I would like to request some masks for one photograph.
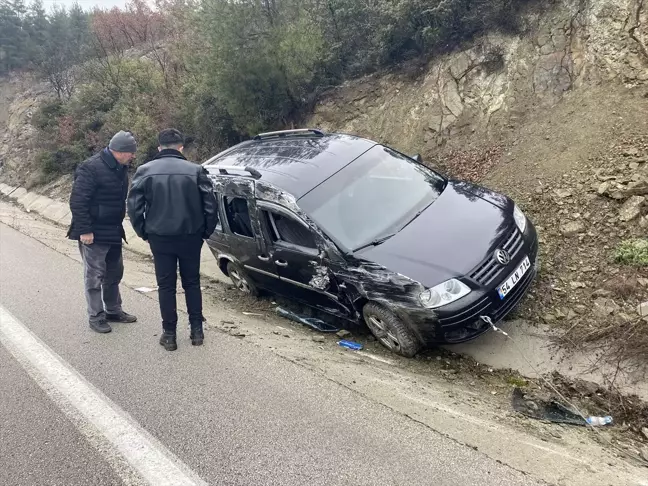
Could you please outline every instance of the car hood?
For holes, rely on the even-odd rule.
[[[421,214],[398,233],[379,245],[362,250],[354,254],[357,258],[379,264],[386,268],[415,280],[429,288],[450,278],[462,276],[470,273],[487,255],[496,249],[496,245],[511,227],[515,224],[512,216],[513,202],[507,197],[476,185],[459,181],[449,181],[447,186],[440,196]]]

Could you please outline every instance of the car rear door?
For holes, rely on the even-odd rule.
[[[279,280],[275,264],[269,256],[265,241],[261,233],[254,197],[254,181],[241,177],[233,177],[223,184],[222,199],[223,230],[222,237],[229,249],[229,254],[242,268],[256,286],[272,291],[277,287]]]

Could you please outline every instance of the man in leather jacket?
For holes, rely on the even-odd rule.
[[[204,168],[200,165],[187,161],[183,154],[184,136],[176,129],[165,129],[158,136],[159,152],[153,160],[137,169],[128,198],[128,215],[135,231],[140,237],[149,242],[153,255],[158,288],[163,330],[160,342],[169,352],[177,349],[176,333],[177,323],[176,286],[178,265],[184,291],[191,329],[190,337],[193,345],[202,345],[204,340],[202,310],[202,297],[200,285],[200,263],[203,240],[208,238],[215,229],[218,221],[217,204],[212,185]]]
[[[126,197],[128,190],[128,178],[127,167],[134,158],[137,147],[135,139],[130,132],[120,131],[111,140],[107,147],[79,165],[75,172],[74,182],[70,198],[70,205],[72,220],[68,233],[68,237],[79,242],[79,248],[83,259],[85,291],[90,328],[99,333],[109,333],[112,329],[109,322],[131,323],[137,321],[136,317],[123,311],[119,285],[123,276],[122,240],[125,240],[123,221],[126,211]]]

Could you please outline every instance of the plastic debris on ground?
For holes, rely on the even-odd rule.
[[[140,288],[135,288],[134,290],[141,293],[148,293],[157,290],[157,286],[156,288],[144,287],[138,287]]]
[[[612,424],[613,420],[614,419],[610,416],[591,416],[586,419],[588,424],[592,426],[601,426],[608,425]]]
[[[529,417],[540,420],[546,420],[550,422],[584,426],[587,425],[598,426],[611,424],[613,420],[611,416],[599,417],[590,417],[584,418],[577,412],[569,408],[554,400],[545,400],[525,394],[521,389],[516,387],[513,391],[512,402],[513,409]]]
[[[359,343],[351,341],[346,340],[342,340],[338,342],[339,346],[347,348],[353,350],[361,350],[363,349],[363,345]]]
[[[340,330],[340,328],[326,322],[322,320],[316,318],[304,317],[300,316],[295,313],[279,306],[275,308],[276,313],[283,317],[288,319],[308,326],[312,328],[321,332],[336,332]]]

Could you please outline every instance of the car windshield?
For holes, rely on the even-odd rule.
[[[329,237],[345,248],[355,251],[365,246],[378,243],[404,227],[439,196],[445,186],[446,181],[438,174],[408,158],[386,147],[377,145],[311,191],[298,201],[299,206],[314,220]]]

